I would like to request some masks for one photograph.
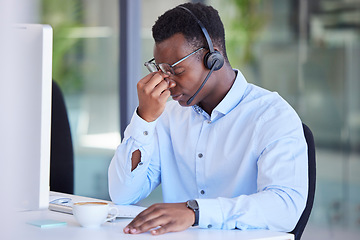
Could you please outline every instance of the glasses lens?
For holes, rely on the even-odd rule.
[[[164,63],[160,63],[162,64],[159,64],[159,67],[162,72],[167,75],[174,75],[174,71],[172,67],[168,64]]]
[[[147,69],[151,72],[157,72],[158,70],[158,69],[154,63],[150,62],[147,62],[143,65],[145,65]]]

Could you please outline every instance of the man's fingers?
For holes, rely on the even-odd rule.
[[[150,231],[152,235],[158,235],[166,233],[171,231],[171,227],[172,223],[171,222],[169,223],[164,225],[159,227],[159,228],[154,229]]]
[[[169,88],[169,85],[167,81],[165,80],[163,80],[157,84],[152,90],[151,94],[155,97],[159,97],[163,92]]]
[[[139,82],[138,85],[138,90],[148,96],[150,96],[155,99],[158,99],[164,91],[169,89],[170,87],[169,81],[165,79],[159,74],[158,75],[154,75],[148,82],[144,83]],[[171,84],[172,88],[174,85],[175,84]]]
[[[167,89],[163,91],[160,96],[159,100],[162,101],[166,101],[171,95],[170,90]]]
[[[164,75],[158,72],[154,72],[156,73],[151,73],[146,76],[139,81],[137,86],[143,89],[147,89],[146,88],[150,89],[154,89],[160,82],[164,80],[165,76],[162,76]]]
[[[149,208],[143,211],[134,218],[127,226],[124,230],[127,228],[130,230],[132,229],[136,229],[140,226],[146,223],[149,224],[156,224],[154,223],[153,222],[153,220],[158,218],[162,215],[162,211],[158,211],[153,207],[149,207]],[[152,228],[156,227],[159,225],[151,227]],[[149,227],[148,231],[150,229]],[[159,223],[155,223],[157,224]],[[150,223],[147,223],[148,222]]]
[[[139,79],[138,83],[143,84],[145,84],[150,81],[150,79],[155,75],[159,73],[157,72],[153,72],[151,73],[150,73],[144,77],[140,80]]]
[[[151,219],[145,222],[139,226],[134,228],[137,231],[134,233],[141,233],[149,231],[149,230],[157,228],[162,225],[167,225],[167,223],[171,221],[168,216],[162,215],[161,216],[153,219]]]
[[[145,88],[147,88],[151,90],[155,89],[156,88],[161,84],[166,83],[164,80],[163,76],[159,75],[161,74],[157,74],[153,76],[146,84]]]

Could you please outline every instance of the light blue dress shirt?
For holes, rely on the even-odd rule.
[[[199,226],[203,228],[238,229],[262,228],[278,231],[291,231],[295,226],[305,206],[308,186],[307,147],[303,132],[301,120],[291,106],[276,93],[268,91],[247,82],[238,69],[237,76],[232,88],[210,115],[197,106],[191,107],[182,107],[175,101],[169,101],[163,113],[156,121],[149,123],[140,118],[135,112],[130,123],[125,132],[123,141],[116,151],[109,168],[109,190],[112,201],[118,204],[133,204],[144,198],[161,183],[164,202],[184,202],[191,199],[197,199],[200,208]],[[131,153],[138,149],[141,151],[141,161],[135,170],[131,172]]]

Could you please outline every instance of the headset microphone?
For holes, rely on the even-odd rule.
[[[199,88],[191,98],[187,101],[187,105],[190,105],[193,100],[197,95],[203,87],[214,70],[216,66],[216,60],[213,65],[210,70],[210,71],[207,75],[203,82]]]

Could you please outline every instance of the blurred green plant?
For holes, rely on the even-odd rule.
[[[83,84],[83,80],[80,68],[80,66],[76,64],[75,59],[81,50],[81,39],[72,36],[74,32],[78,28],[83,26],[82,21],[82,4],[80,0],[64,0],[60,1],[52,0],[41,0],[42,18],[42,22],[51,25],[53,29],[53,78],[60,86],[65,93],[71,93],[81,91]]]
[[[254,45],[259,34],[265,22],[265,16],[260,12],[261,8],[264,1],[260,0],[230,0],[230,4],[227,6],[232,8],[230,16],[228,16],[228,21],[227,42],[228,56],[231,63],[235,66],[241,66],[245,64],[253,63],[255,59],[254,50]]]

